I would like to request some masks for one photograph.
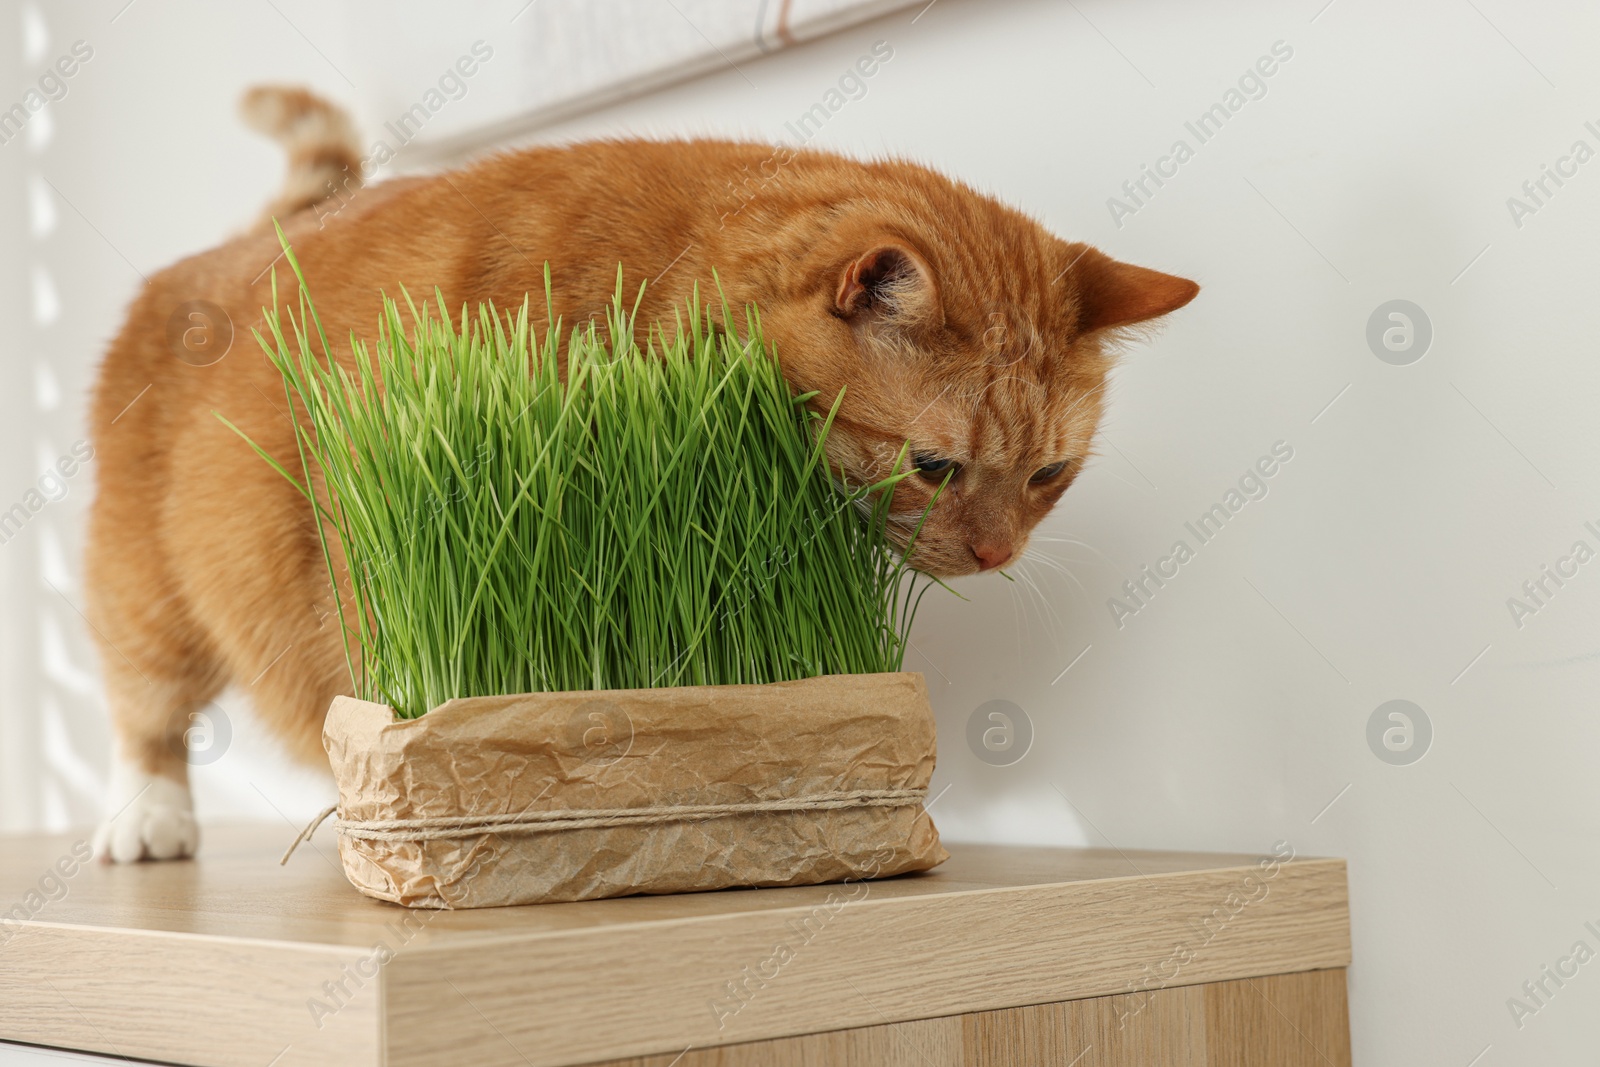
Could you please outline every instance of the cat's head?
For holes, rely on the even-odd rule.
[[[1104,405],[1106,381],[1117,345],[1143,325],[1187,304],[1199,291],[1192,281],[1116,261],[1089,246],[1062,241],[1014,211],[967,191],[949,210],[966,214],[934,225],[919,212],[888,216],[877,206],[836,215],[791,276],[790,299],[762,314],[792,386],[820,393],[815,403],[824,410],[841,388],[846,392],[826,446],[833,470],[858,486],[892,474],[904,443],[910,442],[905,465],[914,468],[893,493],[892,518],[901,545],[938,491],[913,550],[917,568],[944,577],[1004,567],[1022,555],[1034,526],[1051,510],[1088,459]]]

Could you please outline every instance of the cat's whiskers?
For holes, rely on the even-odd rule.
[[[1038,558],[1025,555],[1018,561],[1015,570],[1010,572],[1017,578],[1019,583],[1038,600],[1040,621],[1047,629],[1060,630],[1064,623],[1054,605],[1046,595],[1035,576],[1030,572],[1030,568],[1039,562]]]
[[[1024,598],[1030,602],[1036,600],[1041,623],[1047,627],[1052,626],[1052,620],[1047,613],[1054,614],[1054,610],[1034,577],[1028,570],[1032,561],[1025,559],[1019,560],[1014,573],[1021,588],[1016,592],[1030,594]]]
[[[1085,586],[1071,568],[1063,561],[1042,553],[1031,551],[1024,553],[1023,563],[1052,569],[1073,583],[1078,589],[1082,595],[1086,604],[1092,604],[1092,599],[1089,595]]]
[[[1066,544],[1075,545],[1086,549],[1093,553],[1108,565],[1115,569],[1117,565],[1106,554],[1088,542],[1068,536],[1060,536],[1035,533],[1031,539],[1035,542],[1044,542],[1050,544]]]
[[[1082,582],[1070,566],[1063,562],[1044,558],[1036,558],[1035,562],[1052,568],[1076,586],[1086,603],[1092,603],[1090,595]]]

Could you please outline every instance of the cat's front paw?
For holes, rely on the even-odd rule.
[[[193,856],[197,849],[199,835],[189,788],[164,776],[120,769],[114,776],[108,810],[110,814],[94,834],[93,847],[96,857],[113,862],[135,862],[142,859],[163,860]]]

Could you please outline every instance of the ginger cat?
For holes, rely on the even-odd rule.
[[[887,476],[906,440],[918,475],[901,482],[892,505],[897,515],[918,516],[939,482],[950,478],[914,550],[919,568],[946,577],[1000,568],[1023,551],[1031,531],[1071,483],[1092,447],[1114,345],[1126,331],[1188,304],[1198,286],[1057,238],[1020,213],[918,165],[749,143],[613,141],[505,152],[450,173],[363,186],[353,127],[339,110],[300,90],[264,88],[246,95],[246,118],[284,143],[291,159],[288,186],[271,208],[292,242],[340,359],[350,331],[373,332],[381,292],[444,293],[451,309],[488,300],[507,310],[541,289],[550,263],[556,312],[568,327],[604,310],[622,264],[630,290],[648,280],[642,321],[671,320],[696,285],[711,293],[714,269],[732,306],[756,303],[793,386],[829,399],[848,386],[828,447],[829,463],[857,484]],[[279,243],[265,224],[157,274],[135,302],[101,369],[91,416],[100,477],[87,548],[88,614],[98,635],[117,745],[108,820],[96,836],[96,851],[116,862],[192,855],[198,843],[182,738],[191,714],[233,681],[248,689],[260,714],[299,757],[321,765],[323,713],[350,682],[308,503],[212,414],[219,411],[292,469],[299,469],[281,381],[247,332],[267,303]],[[210,302],[231,318],[198,338],[227,354],[198,358],[188,328],[195,301]]]

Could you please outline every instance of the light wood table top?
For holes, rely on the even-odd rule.
[[[0,1038],[188,1064],[497,1064],[554,1067],[798,1034],[1150,989],[1345,966],[1351,961],[1344,861],[1299,857],[1273,865],[1245,855],[951,845],[952,859],[934,872],[865,884],[747,890],[458,912],[416,912],[362,897],[344,881],[329,835],[277,866],[287,833],[280,828],[210,829],[196,861],[118,866],[76,863],[72,836],[0,837],[0,962]]]

